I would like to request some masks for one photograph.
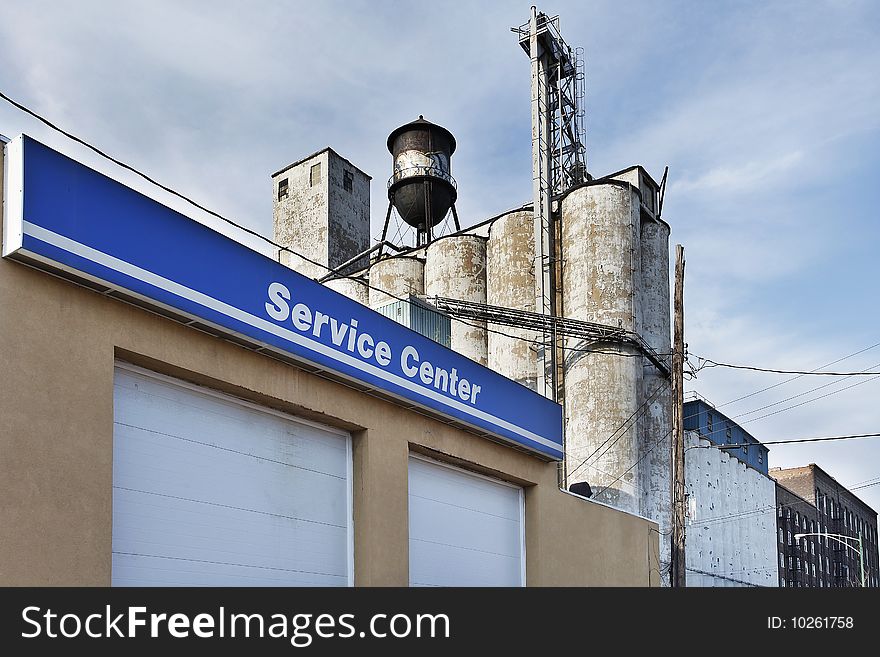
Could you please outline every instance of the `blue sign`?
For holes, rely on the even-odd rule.
[[[195,319],[251,345],[286,355],[304,366],[319,369],[341,379],[357,381],[383,396],[415,405],[441,419],[452,420],[552,459],[562,459],[562,413],[559,405],[170,208],[23,135],[7,145],[7,190],[3,255],[122,289],[158,307]]]

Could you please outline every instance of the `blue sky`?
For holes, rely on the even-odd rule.
[[[590,172],[598,176],[639,162],[658,178],[669,164],[670,176],[664,214],[687,254],[686,323],[690,353],[720,361],[809,370],[880,342],[878,188],[880,157],[880,3],[856,0],[736,2],[596,1],[541,4],[542,11],[561,14],[564,37],[587,52],[587,141]],[[460,187],[459,213],[466,226],[530,199],[529,63],[508,28],[528,20],[529,2],[320,2],[186,3],[152,2],[4,3],[0,34],[0,89],[95,144],[249,227],[271,235],[271,171],[328,144],[373,176],[373,230],[379,232],[385,208],[384,185],[391,165],[384,141],[391,129],[422,114],[452,130],[459,142],[452,166]],[[861,379],[851,379],[738,418],[760,440],[880,431],[880,380],[841,390]],[[772,467],[817,463],[848,485],[880,476],[880,439],[771,449]],[[689,385],[719,405],[786,379],[781,376],[704,369]],[[108,171],[114,170],[9,107],[1,105],[0,134],[26,132]],[[720,409],[733,416],[800,394],[831,380],[807,376]],[[880,364],[880,345],[834,366],[854,371]],[[837,393],[760,420],[748,420],[830,392]],[[880,510],[880,485],[858,493]]]

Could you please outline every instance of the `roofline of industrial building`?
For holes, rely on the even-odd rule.
[[[870,511],[875,515],[878,515],[878,512],[865,502],[848,487],[840,483],[835,477],[831,475],[820,466],[814,463],[809,463],[808,465],[789,468],[783,468],[779,467],[769,470],[777,472],[809,469],[814,471],[818,470],[831,480],[841,489],[845,491],[858,502]]]
[[[772,451],[758,439],[734,420],[716,408],[709,400],[701,396],[697,397],[699,398],[684,401],[684,405],[691,403],[699,403],[703,404],[732,424],[736,425],[747,437],[755,441],[755,443],[761,445],[767,452]]]
[[[292,168],[318,156],[326,152],[332,153],[337,157],[350,165],[370,180],[372,180],[372,176],[366,174],[363,170],[346,158],[342,156],[330,146],[327,146],[319,150],[288,165],[277,171],[270,176],[271,179],[287,171]]]

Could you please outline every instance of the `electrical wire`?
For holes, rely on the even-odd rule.
[[[661,437],[655,441],[654,445],[618,476],[613,481],[606,485],[599,492],[594,495],[594,497],[598,497],[621,479],[658,447],[660,443],[665,441],[665,439],[671,435],[672,431],[671,429]]]
[[[779,410],[759,417],[752,418],[740,422],[737,424],[742,425],[793,409],[844,391],[871,381],[880,378],[880,375],[875,375],[866,380],[831,392]],[[826,388],[833,385],[837,385],[846,379],[856,375],[846,375],[842,379],[810,389],[806,391],[790,397],[759,408],[733,416],[729,419],[734,419],[755,413],[803,396],[812,392]],[[720,428],[716,431],[712,431],[708,436],[713,436],[727,428]],[[686,420],[696,417],[700,414],[695,413],[683,418]],[[877,365],[872,365],[869,369],[879,366]]]
[[[649,406],[665,389],[671,385],[666,379],[645,400],[627,420],[607,439],[603,443],[596,447],[592,453],[585,458],[572,474],[594,457],[598,459],[605,455],[626,433],[639,419],[649,411]],[[613,438],[609,445],[606,443]],[[589,467],[595,467],[593,464]],[[601,453],[597,454],[601,449]],[[615,437],[618,432],[620,433]]]
[[[763,445],[776,445],[817,442],[836,441],[866,438],[876,437],[880,437],[880,433],[868,433],[866,434],[857,434],[828,437],[819,437],[796,439],[792,439],[762,442]],[[739,443],[735,444],[725,444],[701,446],[692,446],[687,449],[700,449],[715,448],[723,450],[726,449],[735,449],[754,445],[754,443]]]
[[[651,402],[670,384],[665,379],[655,390],[614,432],[577,466],[568,474],[569,479],[577,472],[604,446],[613,439],[613,442],[604,450],[600,456],[605,454],[615,443],[621,439],[631,424],[635,422],[645,413],[646,413]],[[615,436],[620,432],[620,435]]]
[[[805,375],[798,375],[791,378],[729,401],[719,404],[716,408],[723,407],[757,395],[780,386],[785,385],[800,378]],[[817,368],[812,372],[815,372],[848,359],[855,356],[880,346],[880,341],[865,348],[833,361]]]
[[[746,424],[778,414],[828,397],[876,380],[880,378],[880,374],[870,378],[820,396],[797,404],[795,404],[755,418],[751,418],[741,423],[742,424]]]
[[[784,399],[768,404],[764,406],[734,415],[729,419],[734,419],[753,414],[784,403],[804,396],[816,391],[837,385],[851,377],[842,377],[825,384],[820,385]],[[876,367],[880,367],[880,362],[865,369],[866,371]]]
[[[699,369],[710,367],[719,367],[760,372],[806,376],[810,375],[815,376],[863,376],[880,375],[880,371],[868,372],[831,372],[795,370],[785,370],[742,365],[737,365],[714,361],[714,360],[694,355],[694,356],[704,363]]]

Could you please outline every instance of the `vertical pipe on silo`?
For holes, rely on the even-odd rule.
[[[566,448],[570,483],[586,479],[599,494],[598,500],[633,513],[640,512],[641,498],[638,427],[637,419],[642,389],[642,358],[632,345],[596,344],[568,336],[565,341],[564,381]],[[582,187],[571,192],[562,202],[563,307],[567,317],[635,331],[640,328],[640,311],[637,294],[640,287],[639,206],[638,195],[628,185],[607,183]]]
[[[533,217],[530,211],[508,213],[491,223],[487,245],[486,269],[487,304],[535,313],[534,244]],[[487,340],[488,350],[488,368],[535,391],[537,384],[537,356],[534,347],[535,335],[532,331],[489,323]]]
[[[486,276],[487,238],[475,235],[457,235],[438,239],[427,246],[425,268],[425,292],[428,297],[442,297],[483,304],[487,303],[487,280]],[[463,321],[452,319],[450,345],[453,350],[483,365],[488,363],[488,351],[486,321],[468,319]]]

